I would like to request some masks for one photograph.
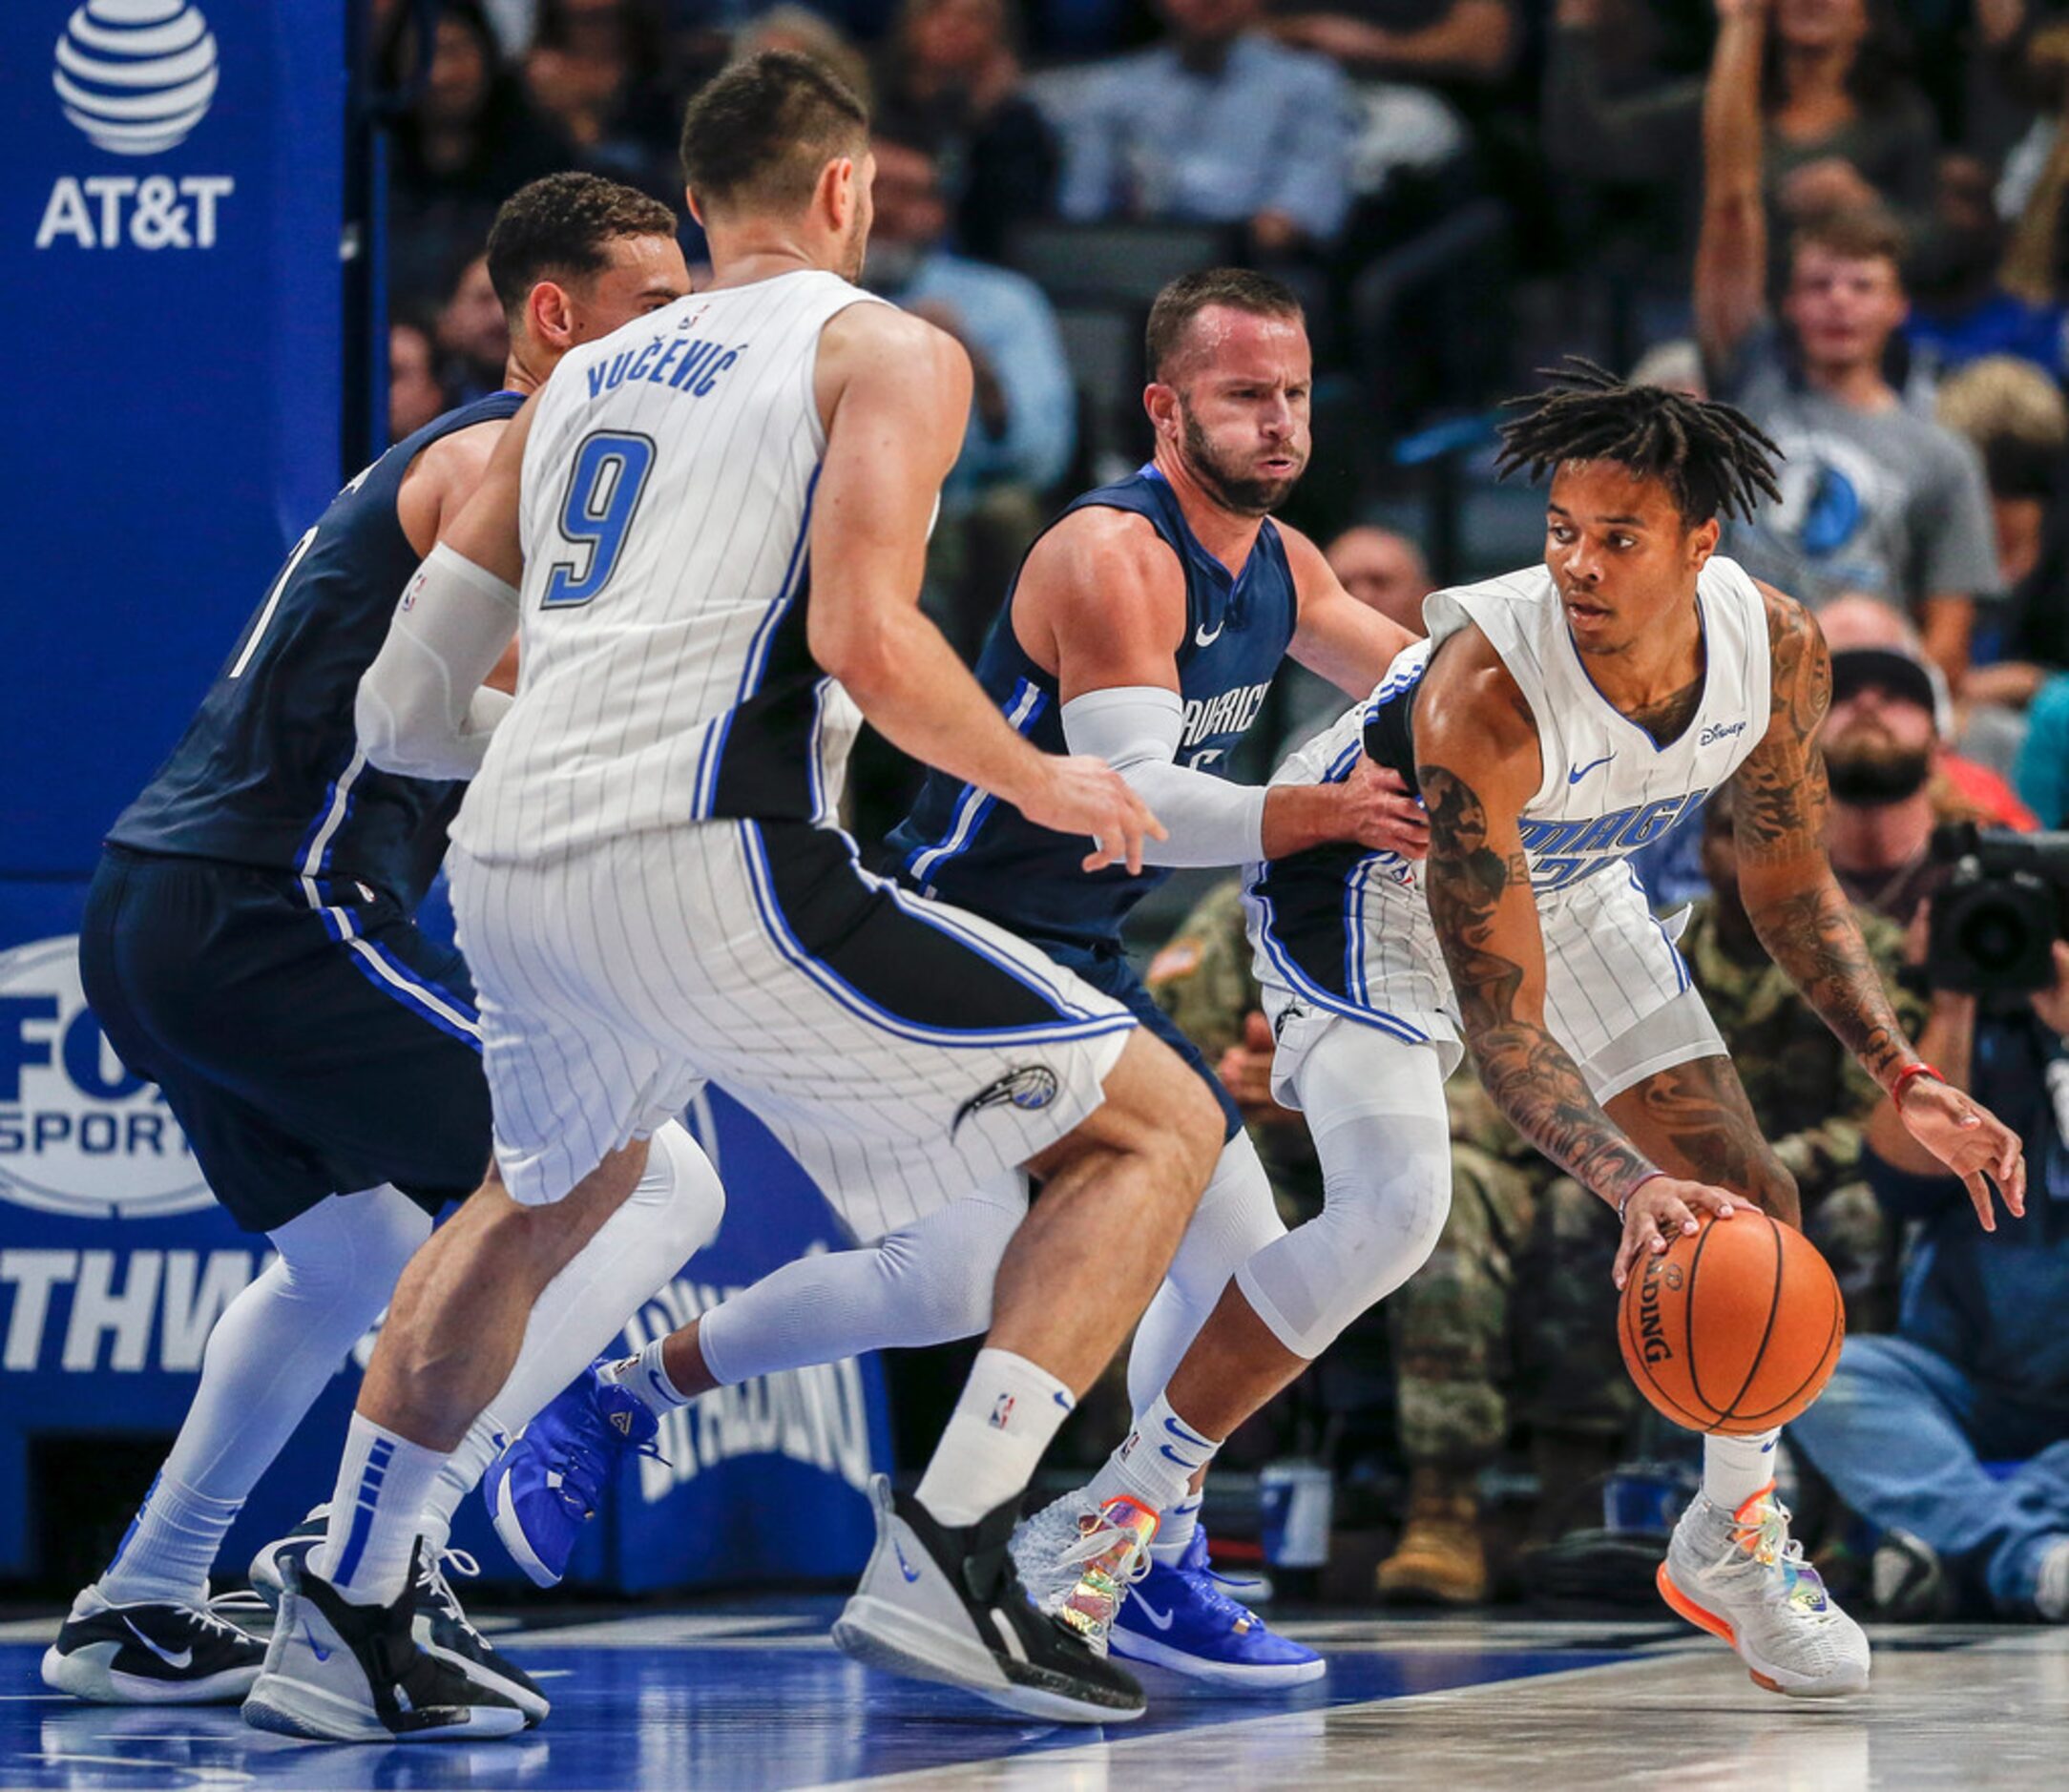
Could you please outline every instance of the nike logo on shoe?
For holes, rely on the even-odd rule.
[[[333,1652],[321,1646],[314,1637],[313,1632],[304,1620],[303,1630],[305,1641],[319,1662],[326,1662]]]
[[[1569,785],[1576,784],[1591,771],[1612,761],[1616,756],[1612,753],[1573,770],[1569,771]]]
[[[135,1638],[154,1656],[175,1670],[183,1671],[192,1666],[193,1651],[191,1646],[176,1654],[159,1645],[144,1634],[132,1620],[125,1616],[122,1621]]]
[[[1169,1631],[1175,1621],[1176,1609],[1160,1615],[1138,1592],[1134,1596],[1134,1602],[1152,1626],[1160,1632]]]
[[[1210,634],[1202,623],[1196,628],[1194,639],[1198,647],[1204,648],[1212,645],[1225,629],[1226,624],[1225,618]]]
[[[902,1546],[894,1535],[892,1539],[894,1552],[901,1571],[907,1583],[915,1583],[920,1577],[920,1573],[909,1565],[903,1553]]]

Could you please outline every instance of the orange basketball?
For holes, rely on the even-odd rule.
[[[1743,1207],[1728,1220],[1704,1219],[1694,1236],[1675,1234],[1665,1253],[1646,1259],[1623,1290],[1619,1336],[1626,1366],[1641,1392],[1667,1418],[1688,1428],[1730,1435],[1757,1434],[1785,1424],[1804,1411],[1822,1390],[1836,1365],[1844,1333],[1843,1302],[1835,1279],[1820,1253],[1801,1233]]]

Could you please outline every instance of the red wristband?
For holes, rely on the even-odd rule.
[[[1945,1076],[1933,1066],[1920,1059],[1905,1067],[1891,1084],[1889,1094],[1893,1107],[1901,1113],[1901,1098],[1904,1091],[1912,1080],[1920,1076],[1929,1076],[1936,1081],[1945,1082]]]

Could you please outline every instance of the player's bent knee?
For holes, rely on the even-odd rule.
[[[647,1170],[634,1195],[637,1199],[651,1190],[655,1198],[665,1203],[667,1232],[656,1243],[676,1263],[682,1262],[714,1240],[723,1220],[726,1204],[725,1191],[708,1156],[688,1131],[679,1123],[670,1122],[658,1129],[652,1136]]]

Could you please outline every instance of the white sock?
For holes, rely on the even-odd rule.
[[[667,1372],[663,1359],[667,1334],[651,1341],[639,1353],[606,1365],[600,1372],[603,1379],[625,1388],[640,1400],[657,1418],[688,1404],[691,1397],[682,1394],[675,1386]]]
[[[1212,1460],[1222,1443],[1202,1437],[1175,1413],[1166,1396],[1160,1393],[1146,1412],[1138,1415],[1134,1429],[1097,1472],[1089,1488],[1090,1496],[1100,1505],[1123,1493],[1160,1513],[1187,1501],[1192,1476]]]
[[[428,1500],[446,1456],[382,1428],[355,1411],[351,1419],[336,1488],[330,1503],[326,1538],[310,1552],[309,1567],[352,1603],[386,1606],[396,1600],[408,1583],[410,1561]]]
[[[1150,1552],[1154,1561],[1165,1566],[1175,1566],[1181,1559],[1196,1532],[1203,1501],[1203,1495],[1195,1494],[1163,1510]]]
[[[214,1499],[186,1487],[161,1470],[97,1586],[103,1597],[115,1604],[163,1602],[199,1606],[206,1602],[209,1573],[221,1542],[241,1507],[242,1499]]]
[[[384,1187],[325,1198],[267,1235],[280,1256],[230,1301],[207,1337],[199,1386],[158,1478],[97,1587],[111,1602],[195,1602],[202,1598],[218,1547],[237,1511],[360,1338],[388,1302],[397,1275],[430,1232],[430,1218],[396,1189]]]
[[[466,1497],[474,1488],[507,1440],[507,1433],[492,1412],[486,1411],[476,1419],[459,1447],[443,1461],[424,1504],[419,1532],[424,1541],[426,1561],[434,1562],[444,1553],[449,1542],[452,1518]]]
[[[988,1347],[980,1350],[963,1392],[915,1493],[920,1504],[940,1524],[952,1527],[972,1524],[1025,1489],[1040,1457],[1076,1403],[1068,1387],[1040,1365],[1009,1351]]]
[[[1774,1454],[1780,1432],[1778,1428],[1756,1436],[1738,1437],[1706,1435],[1703,1440],[1703,1492],[1714,1504],[1732,1513],[1774,1480]]]

